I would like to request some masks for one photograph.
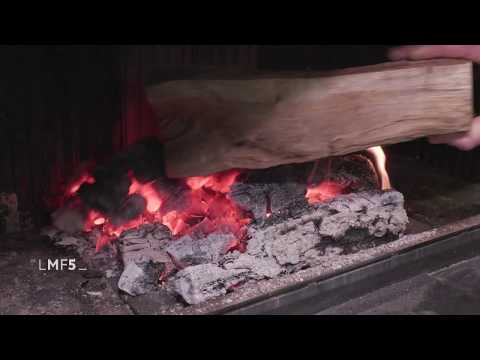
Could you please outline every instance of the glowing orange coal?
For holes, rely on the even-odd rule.
[[[105,222],[105,218],[101,213],[94,210],[90,210],[88,213],[84,228],[86,231],[90,231],[97,225],[101,225]],[[103,218],[103,223],[102,221]]]
[[[157,211],[161,207],[162,203],[160,196],[157,191],[153,186],[153,182],[144,184],[142,184],[131,175],[131,184],[129,190],[129,195],[135,194],[139,194],[145,199],[147,204],[146,208],[149,213],[153,213]]]
[[[386,169],[386,156],[381,146],[375,146],[366,150],[374,156],[375,165],[377,173],[379,173],[381,184],[382,190],[387,190],[391,189],[391,184],[390,179],[388,173]]]
[[[94,222],[95,225],[101,225],[105,223],[105,218],[101,217],[99,217],[95,219]]]
[[[95,180],[89,173],[85,172],[77,179],[72,183],[69,186],[67,190],[67,196],[71,196],[77,193],[77,192],[84,183],[92,184],[95,183]]]
[[[234,170],[204,177],[191,177],[186,179],[186,183],[190,190],[189,196],[190,204],[188,208],[171,211],[165,214],[160,220],[164,225],[168,226],[174,235],[182,235],[193,231],[198,230],[207,235],[208,234],[218,230],[231,233],[240,239],[244,234],[246,224],[250,223],[251,219],[228,198],[227,194],[241,172]]]
[[[187,234],[197,237],[202,237],[217,231],[225,233],[230,233],[236,238],[232,241],[231,249],[236,249],[241,251],[245,249],[247,229],[246,225],[252,221],[251,215],[240,208],[228,197],[228,193],[240,174],[236,169],[212,175],[200,177],[192,177],[182,180],[187,186],[185,191],[182,195],[182,201],[175,201],[170,194],[164,193],[155,182],[141,183],[131,171],[129,174],[131,182],[128,193],[129,196],[135,194],[142,196],[146,202],[145,210],[136,218],[120,225],[113,225],[107,215],[93,210],[89,211],[84,228],[87,232],[94,230],[100,234],[97,239],[97,250],[119,237],[122,232],[139,226],[145,223],[160,223],[168,227],[176,238]],[[340,195],[348,192],[351,187],[349,183],[341,183],[331,180],[326,180],[317,185],[308,185],[305,196],[310,204],[328,201]],[[382,189],[386,190],[390,188],[390,181],[385,168],[386,158],[381,147],[375,147],[367,150],[374,156],[376,168],[381,179]],[[67,188],[67,197],[73,197],[83,183],[93,184],[95,180],[90,174],[85,173]],[[318,162],[314,167],[307,183],[310,184],[318,167]],[[266,213],[268,217],[272,216],[271,207],[267,205]]]
[[[224,194],[228,193],[231,187],[235,182],[240,172],[236,170],[233,170],[209,176],[201,177],[191,177],[186,179],[187,185],[193,190],[198,190],[202,188],[207,188]]]
[[[176,210],[168,212],[166,215],[163,216],[161,220],[162,224],[163,224],[169,228],[173,235],[177,235],[182,232],[185,231],[183,230],[189,226],[185,223],[182,216],[179,216],[179,215]]]
[[[112,225],[107,216],[93,210],[89,212],[85,226],[85,231],[91,231],[95,228],[100,230],[100,235],[97,241],[97,250],[108,244],[126,230],[137,227],[144,223],[160,223],[168,227],[174,236],[181,236],[197,232],[206,236],[212,232],[219,231],[232,233],[236,239],[232,244],[232,248],[242,249],[246,231],[246,225],[251,221],[250,217],[235,205],[227,196],[230,188],[235,182],[240,172],[234,170],[205,177],[192,177],[184,180],[188,187],[187,193],[188,199],[188,206],[166,211],[161,210],[166,198],[154,185],[154,182],[142,183],[135,178],[133,173],[130,173],[131,182],[128,195],[136,194],[141,195],[146,201],[146,210],[137,218],[119,226]]]
[[[344,184],[329,180],[325,180],[316,186],[309,185],[305,196],[310,204],[313,204],[328,201],[346,192],[350,184],[346,183]],[[376,146],[366,150],[373,155],[375,164],[376,171],[379,176],[382,190],[387,190],[391,189],[391,183],[386,167],[386,156],[381,146]],[[316,162],[312,171],[308,179],[312,179],[318,167],[318,162]],[[329,175],[330,169],[327,172],[327,178]],[[311,180],[307,182],[310,184]]]
[[[327,180],[316,186],[308,188],[305,196],[310,204],[316,204],[314,203],[324,202],[334,198],[343,193],[348,186],[348,184],[340,184],[336,182]]]

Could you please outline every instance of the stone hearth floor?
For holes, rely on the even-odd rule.
[[[106,314],[110,315],[155,314],[155,302],[145,297],[126,302],[118,292],[116,284],[93,272],[69,271],[43,272],[38,269],[38,259],[45,261],[49,258],[75,258],[74,255],[52,246],[37,236],[23,235],[1,236],[0,244],[0,314]],[[409,279],[374,291],[366,295],[323,311],[318,315],[345,314],[416,314],[420,315],[437,314],[480,314],[480,256],[454,264],[432,273],[421,274]]]
[[[120,297],[115,288],[115,284],[111,284],[99,274],[77,271],[58,271],[48,272],[39,270],[39,259],[45,264],[48,258],[52,259],[63,258],[75,258],[75,256],[48,244],[45,240],[37,236],[20,234],[15,236],[1,236],[0,241],[0,291],[2,295],[0,299],[0,314],[33,314],[37,315],[44,314],[64,315],[79,314],[89,315],[94,314],[132,314],[132,310]]]

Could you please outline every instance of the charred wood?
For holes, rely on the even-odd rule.
[[[164,249],[168,246],[171,240],[171,235],[170,231],[166,226],[159,224],[145,224],[136,228],[123,232],[119,238],[120,249],[122,256],[122,260],[125,265],[131,262],[138,264],[151,262],[158,263],[166,263],[171,261]]]
[[[318,265],[334,256],[338,256],[364,248],[374,246],[379,242],[391,241],[398,238],[406,229],[408,218],[404,208],[404,200],[402,195],[395,191],[384,192],[376,190],[341,196],[327,203],[308,207],[301,216],[272,226],[250,226],[249,231],[249,239],[246,252],[226,255],[220,265],[212,264],[204,275],[204,267],[187,267],[183,273],[174,278],[175,290],[189,303],[194,304],[225,293],[225,283],[234,278],[236,282],[240,283],[252,280],[269,279],[285,273],[290,273],[309,267]],[[240,271],[233,274],[219,270]]]

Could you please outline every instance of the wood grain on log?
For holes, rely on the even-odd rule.
[[[463,132],[469,129],[473,111],[472,64],[461,60],[435,60],[430,61],[391,63],[319,74],[315,73],[262,75],[240,78],[236,77],[170,81],[148,87],[148,95],[160,122],[161,135],[165,140],[166,173],[171,177],[198,176],[233,168],[261,169],[289,163],[298,163],[360,151],[372,146],[403,142],[426,136]]]

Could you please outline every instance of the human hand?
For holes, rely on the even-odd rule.
[[[414,46],[404,46],[396,48],[390,50],[389,54],[389,58],[394,61],[401,60],[424,60],[438,58],[452,58],[469,60],[480,64],[480,45],[416,45]],[[480,117],[476,117],[473,121],[469,132],[461,134],[434,136],[429,138],[429,141],[434,144],[447,144],[466,151],[471,150],[480,145]]]

